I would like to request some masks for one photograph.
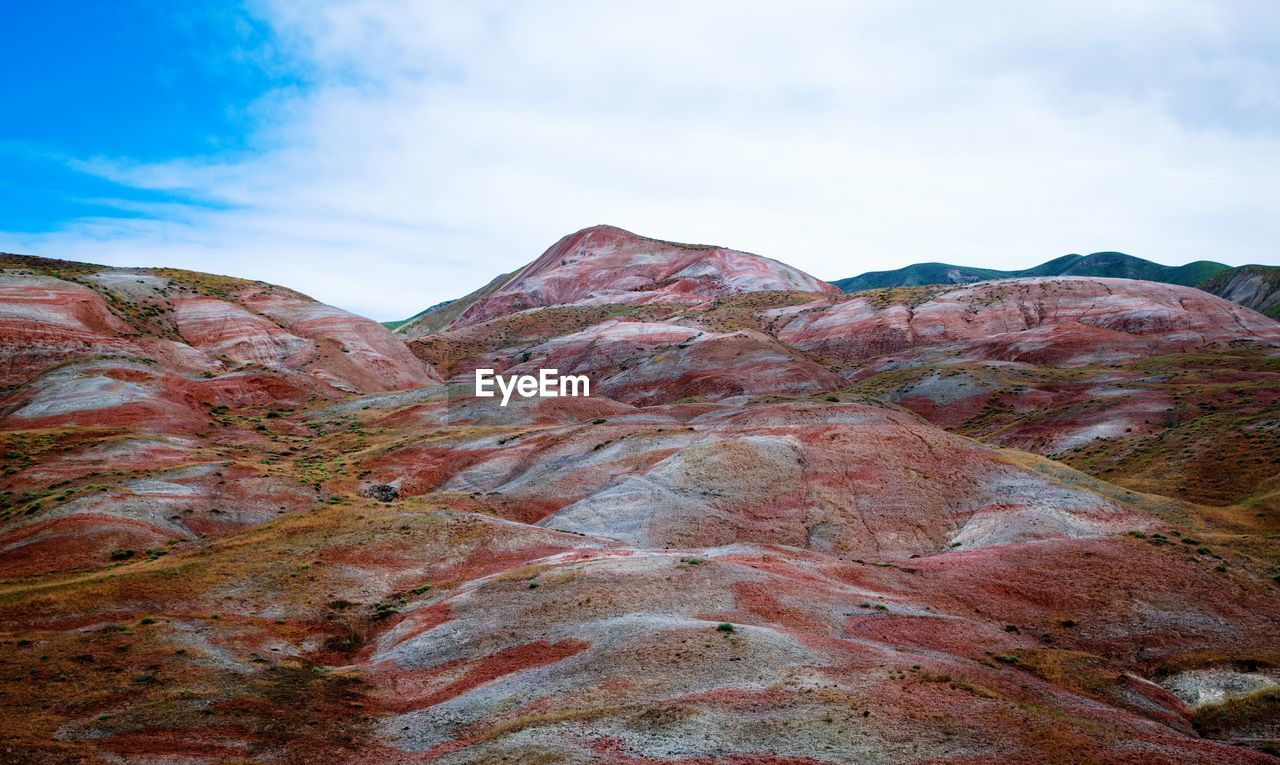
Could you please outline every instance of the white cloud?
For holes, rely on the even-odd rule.
[[[1204,258],[1233,262],[1279,262],[1280,200],[1274,179],[1280,169],[1280,56],[1274,52],[1280,13],[1268,3],[1134,2],[1112,4],[887,2],[700,3],[648,2],[392,3],[370,0],[322,4],[266,3],[258,7],[313,85],[264,99],[256,152],[151,165],[98,160],[82,168],[134,186],[180,192],[209,205],[158,206],[141,218],[80,220],[57,232],[0,241],[45,255],[114,263],[166,264],[268,279],[376,318],[397,318],[463,293],[535,257],[560,235],[605,221],[661,238],[724,244],[773,256],[828,279],[927,259],[1016,268],[1070,252],[1118,249],[1171,264]]]

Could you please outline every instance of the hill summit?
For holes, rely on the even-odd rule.
[[[766,291],[838,293],[832,285],[776,260],[718,246],[679,243],[649,238],[612,226],[596,225],[563,237],[534,261],[506,280],[497,280],[467,297],[440,307],[452,315],[448,326],[459,328],[530,308],[584,303],[624,305],[670,304],[696,305],[724,295]],[[414,337],[432,323],[434,311],[427,311],[403,327],[400,331]]]

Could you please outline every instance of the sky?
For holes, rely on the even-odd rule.
[[[0,250],[116,265],[180,267],[276,282],[377,320],[397,319],[472,290],[531,260],[565,234],[602,222],[667,240],[720,244],[773,257],[829,280],[928,260],[1000,268],[1023,268],[1067,253],[1118,250],[1171,265],[1206,258],[1232,264],[1280,264],[1280,6],[1271,0],[1110,2],[750,1],[477,0],[465,2],[367,0],[284,2],[0,0],[7,49],[0,87]]]

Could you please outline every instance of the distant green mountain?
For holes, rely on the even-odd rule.
[[[439,331],[478,300],[496,291],[506,284],[518,271],[513,271],[496,277],[483,287],[461,298],[445,301],[426,309],[407,319],[396,322],[382,322],[391,330],[409,337],[417,337]]]
[[[921,263],[890,271],[871,272],[831,282],[847,293],[896,286],[912,286],[928,284],[961,284],[985,280],[1040,276],[1089,276],[1140,279],[1195,287],[1228,268],[1225,264],[1207,261],[1198,261],[1181,266],[1166,266],[1119,252],[1099,252],[1085,256],[1074,254],[1059,257],[1029,269],[1006,271],[938,263]]]
[[[1280,321],[1280,266],[1246,265],[1219,271],[1206,281],[1198,285],[1200,289],[1227,299]]]
[[[439,311],[457,300],[446,300],[430,307],[406,319],[380,322],[385,328],[394,331],[401,327],[415,321],[432,312]]]

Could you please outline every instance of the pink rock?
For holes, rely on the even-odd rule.
[[[789,266],[767,258],[720,247],[681,244],[645,238],[611,226],[595,226],[564,237],[497,291],[480,299],[450,324],[453,329],[529,308],[577,303],[622,304],[630,305],[660,303],[697,305],[720,295],[772,290],[813,292],[838,296],[840,289]]]
[[[1184,351],[1218,343],[1245,342],[1280,346],[1280,324],[1230,302],[1189,287],[1134,280],[1066,277],[1023,279],[982,283],[943,291],[917,306],[895,302],[880,309],[868,296],[773,311],[769,314],[788,320],[777,335],[782,342],[832,360],[851,362],[921,349],[936,357],[1013,360],[1069,366]]]

